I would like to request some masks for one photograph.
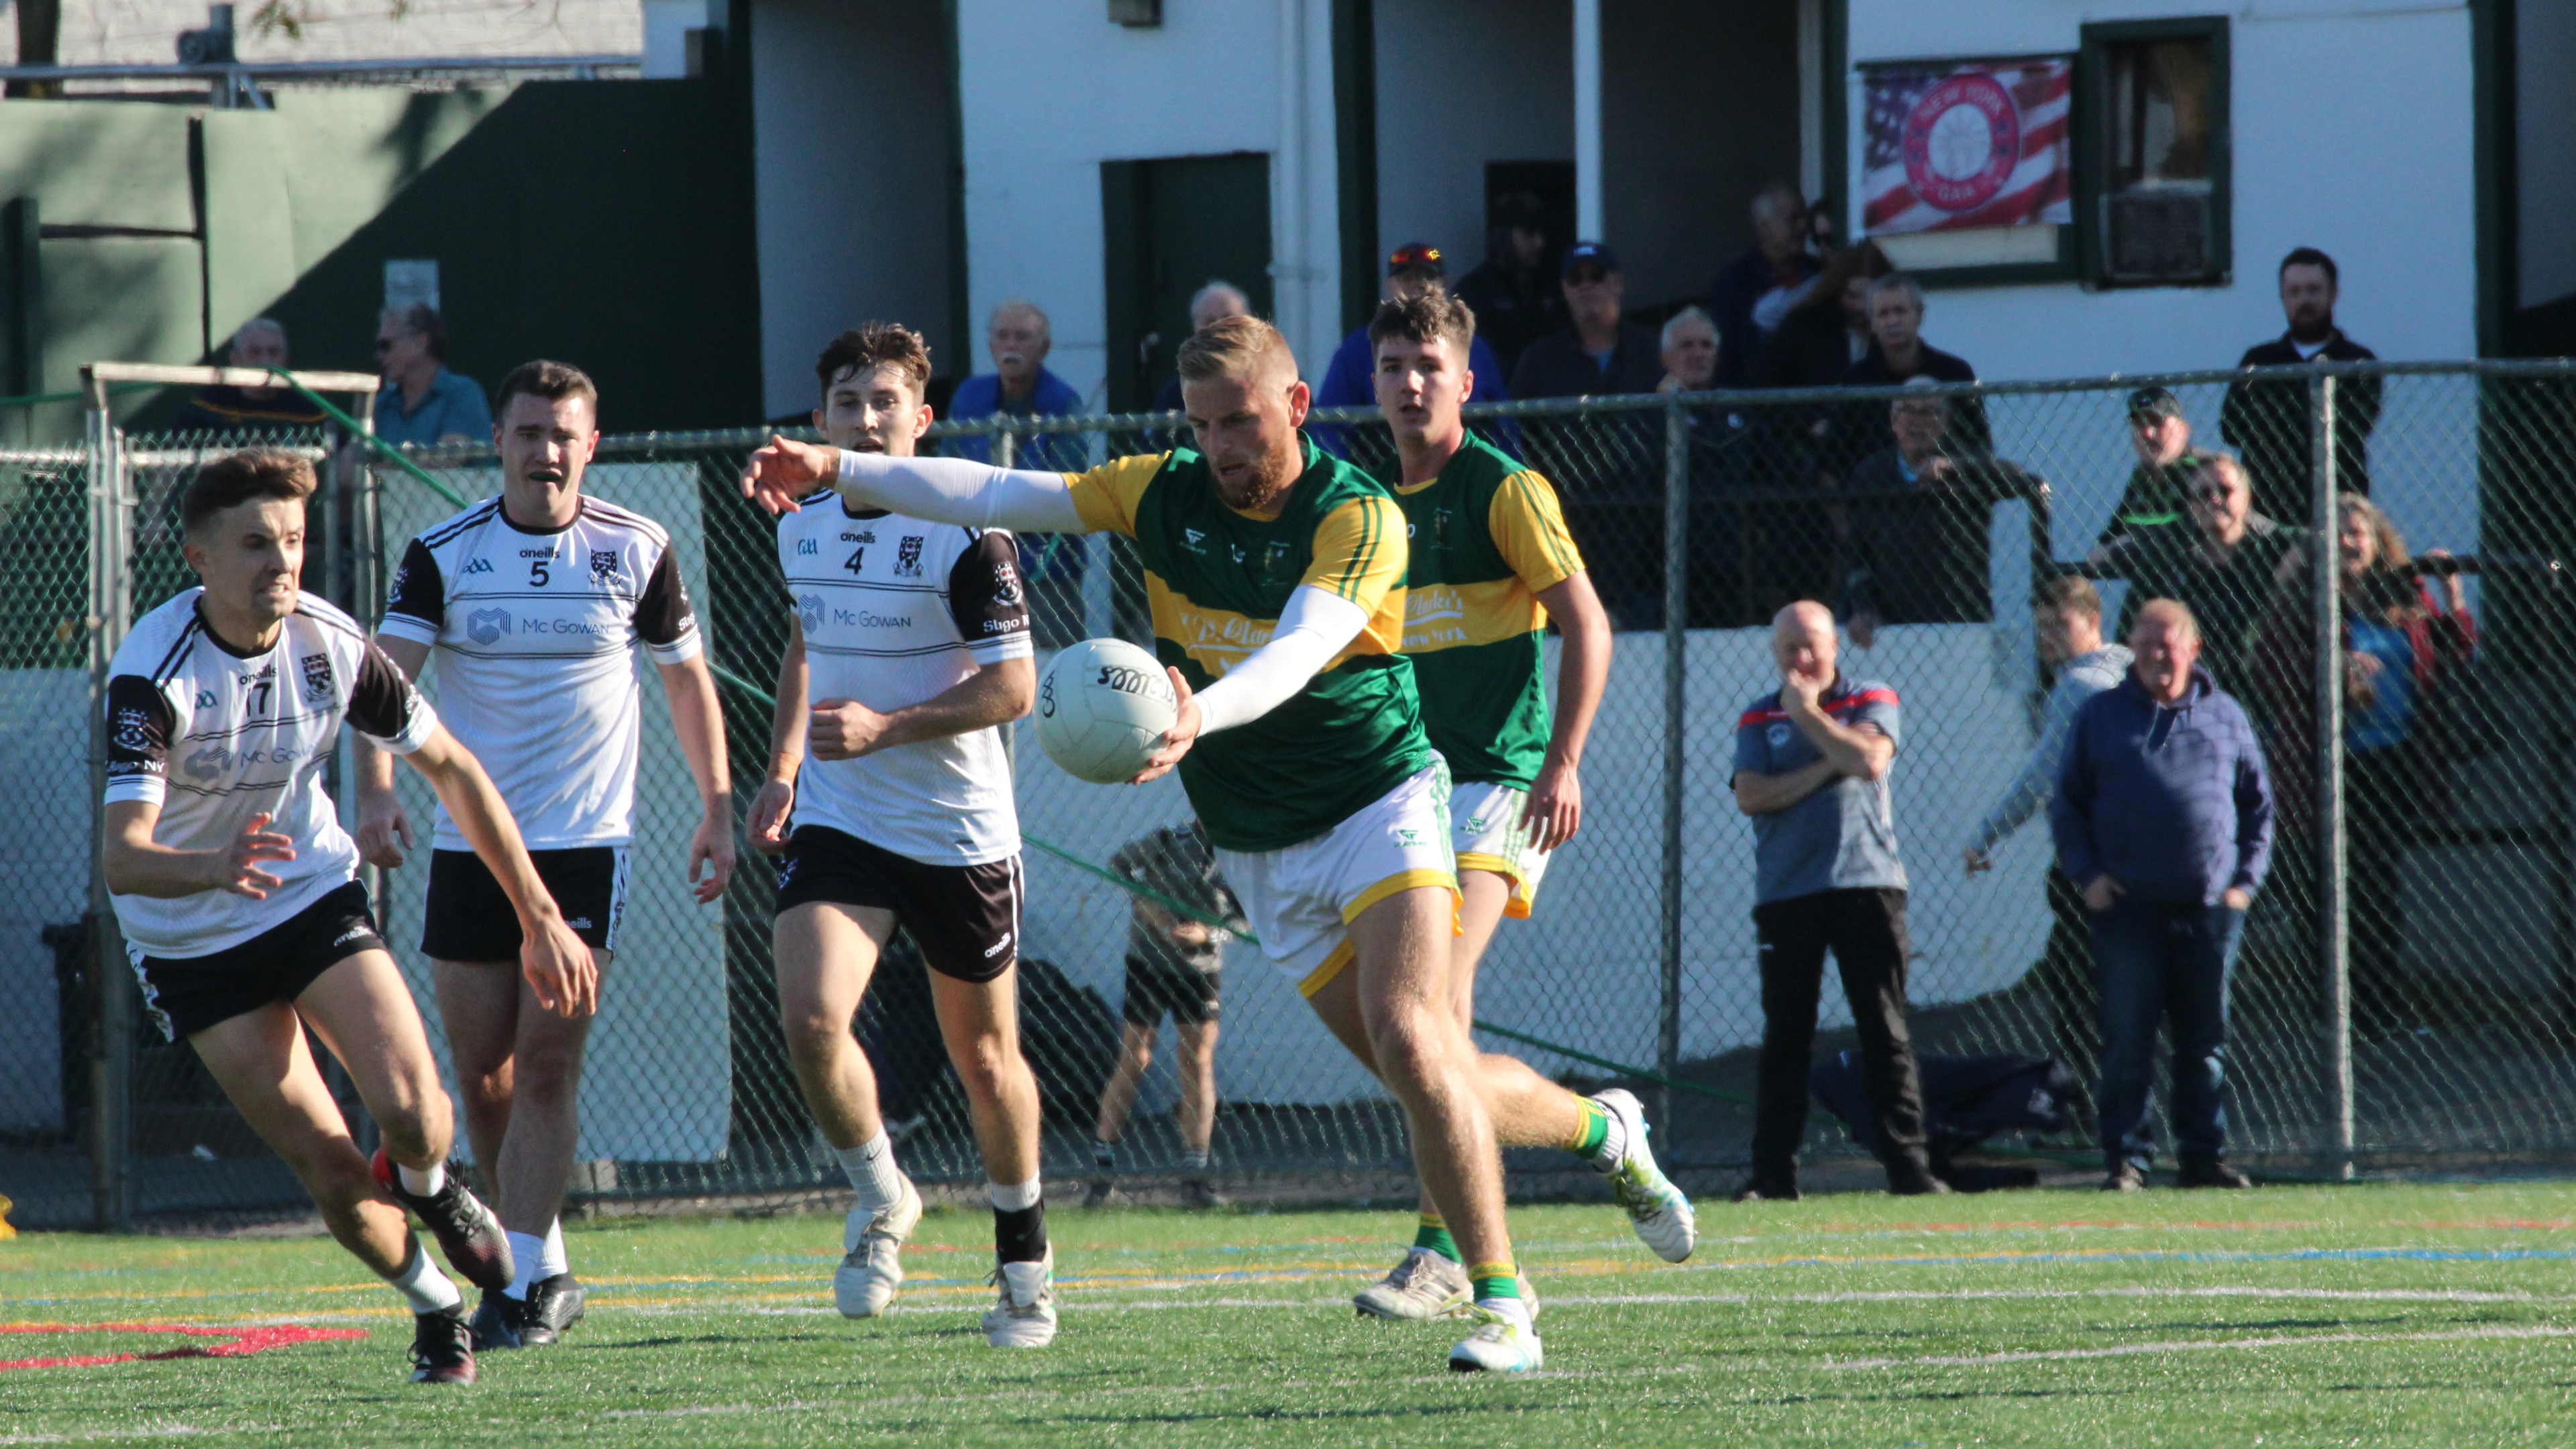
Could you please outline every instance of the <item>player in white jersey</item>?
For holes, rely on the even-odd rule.
[[[771,763],[750,817],[754,847],[781,856],[774,942],[782,1023],[805,1100],[857,1193],[833,1286],[841,1313],[862,1318],[881,1314],[904,1276],[898,1253],[921,1216],[921,1196],[896,1165],[869,1066],[851,1024],[882,951],[899,923],[922,949],[940,1030],[967,1096],[994,1213],[999,1301],[983,1322],[991,1346],[1034,1347],[1051,1341],[1057,1325],[1039,1176],[1039,1095],[1018,1043],[1016,988],[1022,882],[1010,763],[999,732],[1031,708],[1036,668],[1011,535],[844,507],[828,495],[778,523],[779,562],[796,609],[779,673]],[[922,398],[931,363],[920,337],[902,326],[874,323],[834,339],[816,365],[825,403],[814,420],[837,447],[909,457],[932,415]]]
[[[412,997],[375,929],[354,846],[320,784],[343,721],[419,768],[495,878],[524,938],[516,955],[533,995],[548,1011],[584,1015],[596,998],[591,958],[547,897],[505,805],[478,765],[348,615],[299,589],[312,467],[293,452],[250,449],[207,464],[184,492],[185,556],[203,581],[140,619],[110,666],[104,866],[113,904],[151,1016],[171,1040],[186,1039],[238,1110],[306,1185],[336,1240],[402,1294],[415,1313],[414,1382],[471,1382],[476,1374],[460,1292],[419,1248],[402,1208],[418,1211],[459,1273],[488,1288],[510,1280],[512,1254],[497,1222],[446,1164],[453,1118]],[[343,1064],[383,1137],[371,1172],[304,1042],[308,1025]]]
[[[615,953],[627,891],[641,701],[634,657],[640,647],[662,675],[676,736],[703,805],[686,866],[698,903],[716,901],[730,880],[736,849],[719,701],[667,531],[643,515],[582,493],[583,474],[597,444],[597,388],[578,368],[537,360],[503,379],[496,407],[503,490],[409,541],[378,630],[379,647],[413,679],[435,654],[445,722],[483,762],[515,817],[552,898],[606,973]],[[582,1315],[585,1295],[569,1264],[557,1217],[577,1151],[579,1081],[590,1020],[543,1012],[505,969],[520,942],[493,879],[443,810],[435,826],[421,948],[431,961],[476,1160],[490,1176],[519,1267],[514,1282],[487,1294],[473,1321],[477,1349],[547,1346]],[[365,757],[358,841],[375,864],[400,866],[412,827],[393,796],[390,761]]]

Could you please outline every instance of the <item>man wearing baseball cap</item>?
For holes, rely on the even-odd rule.
[[[1334,355],[1314,398],[1314,407],[1375,406],[1374,351],[1364,327],[1349,334]],[[1447,284],[1446,263],[1441,248],[1418,240],[1398,247],[1390,256],[1381,292],[1389,301]],[[1504,368],[1481,334],[1470,342],[1470,402],[1494,402],[1508,398]],[[1317,444],[1338,455],[1348,456],[1346,429],[1318,424],[1307,431]]]
[[[2128,394],[2126,412],[2129,439],[2138,459],[2114,514],[2097,539],[2097,550],[2138,529],[2188,520],[2193,475],[2204,455],[2192,446],[2192,429],[2175,394],[2165,387],[2143,387]]]
[[[1653,392],[1662,377],[1659,336],[1653,329],[1624,320],[1624,277],[1615,253],[1603,242],[1581,241],[1568,248],[1560,266],[1560,282],[1572,322],[1568,327],[1532,343],[1521,357],[1512,380],[1512,395],[1523,399]]]

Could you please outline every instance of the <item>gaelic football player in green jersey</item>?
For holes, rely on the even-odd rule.
[[[1451,826],[1462,897],[1461,934],[1452,941],[1453,994],[1462,1031],[1470,1023],[1476,966],[1505,916],[1527,918],[1551,855],[1581,824],[1580,756],[1607,679],[1612,632],[1547,479],[1467,431],[1460,412],[1473,380],[1467,364],[1476,321],[1468,306],[1437,288],[1383,304],[1370,325],[1378,403],[1392,430],[1402,472],[1392,488],[1408,522],[1409,565],[1404,652],[1413,662],[1427,733],[1452,772]],[[1639,1100],[1623,1089],[1578,1097],[1509,1055],[1481,1054],[1481,1082],[1498,1138],[1504,1146],[1562,1146],[1608,1177],[1638,1236],[1665,1261],[1684,1261],[1695,1246],[1695,1219],[1687,1197],[1656,1168]],[[1385,1279],[1354,1298],[1360,1312],[1390,1320],[1441,1317],[1466,1303],[1470,1284],[1447,1226],[1427,1197],[1415,1243]],[[1562,708],[1551,719],[1541,643],[1550,617],[1563,629]]]
[[[1193,334],[1178,353],[1184,404],[1198,448],[1116,460],[1079,475],[1006,470],[964,460],[875,458],[777,439],[752,457],[743,491],[776,512],[824,480],[855,504],[973,526],[1130,535],[1144,569],[1158,654],[1174,678],[1179,716],[1140,781],[1176,768],[1265,953],[1292,975],[1323,1021],[1388,1087],[1406,1112],[1417,1168],[1469,1265],[1476,1327],[1449,1354],[1457,1370],[1528,1371],[1544,1361],[1513,1266],[1504,1213],[1500,1156],[1479,1080],[1478,1054],[1448,1002],[1457,895],[1446,813],[1449,779],[1423,731],[1410,662],[1400,654],[1407,556],[1401,511],[1368,475],[1316,449],[1300,430],[1310,402],[1285,339],[1266,321],[1238,316]]]

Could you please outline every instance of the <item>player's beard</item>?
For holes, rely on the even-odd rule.
[[[1242,486],[1242,496],[1237,496],[1220,477],[1218,484],[1219,498],[1229,506],[1240,509],[1258,510],[1284,495],[1297,473],[1293,458],[1285,458],[1274,452],[1267,452],[1247,469]]]

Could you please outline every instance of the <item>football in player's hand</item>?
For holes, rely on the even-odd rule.
[[[1174,722],[1178,705],[1168,675],[1153,654],[1124,640],[1107,638],[1087,640],[1061,651],[1041,676],[1034,714],[1038,743],[1048,756],[1069,773],[1093,783],[1119,783],[1141,772]]]

